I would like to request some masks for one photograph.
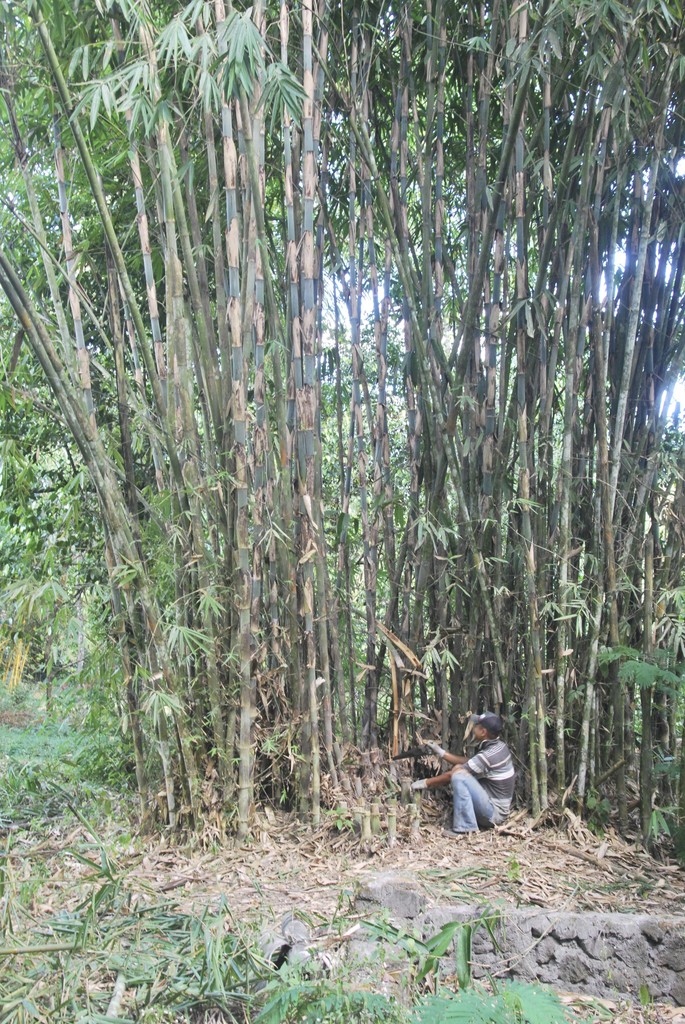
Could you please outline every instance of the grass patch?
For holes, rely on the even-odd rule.
[[[5,724],[0,715],[0,750],[9,761],[20,766],[68,766],[74,764],[80,749],[82,738],[66,724],[32,722],[21,725]]]
[[[25,830],[39,831],[61,819],[69,806],[74,806],[98,821],[104,821],[108,816],[126,814],[132,793],[121,747],[116,737],[94,737],[75,728],[69,719],[62,722],[42,719],[28,708],[10,709],[6,706],[0,712],[0,834]]]

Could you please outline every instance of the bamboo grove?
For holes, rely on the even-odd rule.
[[[368,2],[194,0],[183,9],[159,1],[3,2],[0,37],[3,333],[15,350],[3,361],[7,387],[23,358],[34,361],[49,388],[54,419],[97,494],[102,544],[142,808],[148,808],[161,780],[169,825],[197,825],[215,808],[245,836],[260,801],[284,801],[315,823],[348,777],[356,748],[367,765],[412,740],[422,716],[438,711],[443,741],[457,743],[468,710],[500,709],[517,755],[521,793],[536,814],[567,789],[581,802],[609,778],[623,825],[634,797],[648,832],[655,787],[673,803],[678,788],[652,770],[674,755],[682,716],[685,437],[677,398],[684,343],[685,192],[683,10],[680,0],[449,3],[444,0]]]

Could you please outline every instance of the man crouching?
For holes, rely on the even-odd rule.
[[[505,821],[509,814],[515,786],[515,773],[509,748],[500,738],[503,728],[502,720],[497,714],[487,713],[471,716],[474,737],[478,745],[475,755],[471,758],[447,752],[436,743],[430,742],[425,744],[438,756],[455,766],[451,771],[429,779],[419,780],[411,785],[414,790],[430,788],[451,784],[453,797],[453,815],[452,828],[444,831],[451,835],[460,835],[490,828]]]

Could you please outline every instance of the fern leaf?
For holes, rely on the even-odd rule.
[[[513,1008],[519,1020],[528,1024],[565,1024],[574,1017],[565,1009],[552,989],[544,988],[540,986],[518,982],[510,982],[500,988],[504,1000],[508,1006]]]
[[[415,1010],[414,1024],[565,1024],[576,1019],[572,1013],[565,1009],[553,991],[540,986],[517,982],[501,984],[495,994],[472,988],[450,997],[435,996],[426,1000]]]
[[[426,1000],[418,1009],[414,1024],[517,1024],[515,1015],[508,1007],[501,994],[494,995],[473,990],[468,990],[453,998],[435,997]]]

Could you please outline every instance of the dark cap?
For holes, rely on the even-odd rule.
[[[498,737],[503,730],[503,723],[500,717],[493,713],[487,712],[479,715],[472,715],[470,721],[475,725],[479,725],[483,727],[490,733]]]

